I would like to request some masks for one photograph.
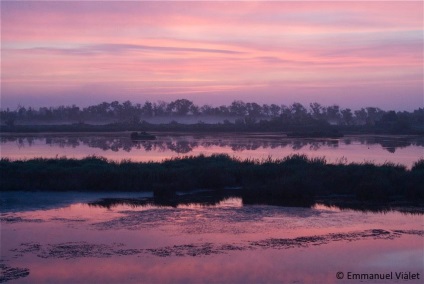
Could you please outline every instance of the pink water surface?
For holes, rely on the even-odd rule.
[[[82,196],[78,202],[78,193],[73,194],[75,201],[68,204],[54,203],[55,193],[38,193],[37,201],[50,200],[49,206],[42,209],[36,207],[19,210],[2,210],[1,237],[1,261],[8,266],[29,269],[29,276],[16,279],[13,283],[192,283],[208,282],[229,283],[353,283],[348,280],[337,280],[336,272],[373,273],[386,273],[403,271],[424,274],[423,237],[424,222],[423,215],[394,212],[378,213],[366,213],[349,210],[342,211],[321,205],[310,208],[297,208],[257,205],[246,206],[237,198],[230,198],[214,206],[188,205],[173,207],[159,207],[152,205],[137,207],[122,205],[109,208],[88,205],[84,200],[94,200],[109,196],[105,194]],[[254,244],[273,239],[297,240],[301,237],[327,237],[336,234],[346,235],[343,239],[329,238],[323,242],[305,243],[299,246],[262,247]],[[104,246],[103,250],[113,250],[110,255],[93,255],[93,249],[81,250],[85,254],[62,256],[56,252],[62,246],[71,244],[80,247],[84,244]],[[365,237],[349,237],[349,233],[368,232],[374,230],[385,230],[393,238]],[[25,193],[4,193],[3,199],[25,199]],[[159,255],[151,253],[152,249],[169,251],[171,255]],[[126,255],[118,253],[122,249],[135,249],[137,253]],[[185,246],[191,249],[198,249],[194,255],[178,249]],[[42,249],[32,251],[28,248],[37,245]],[[399,230],[416,233],[395,234]],[[210,252],[200,249],[205,246],[211,248]],[[230,245],[240,249],[227,249]],[[408,283],[422,283],[419,281],[408,281]],[[129,193],[126,197],[139,196]]]
[[[329,163],[348,162],[355,162],[359,163],[370,162],[381,164],[387,162],[404,165],[410,168],[417,159],[424,158],[424,141],[422,137],[395,136],[348,136],[338,139],[330,139],[324,138],[316,139],[288,138],[283,134],[268,134],[264,133],[246,134],[233,134],[229,133],[203,135],[195,134],[157,133],[157,141],[134,142],[129,139],[129,133],[105,133],[101,134],[43,134],[12,136],[1,137],[1,157],[15,159],[28,159],[36,157],[52,158],[65,156],[71,158],[81,158],[91,155],[103,156],[110,160],[119,161],[123,159],[138,161],[161,161],[166,159],[188,155],[198,155],[227,154],[233,157],[241,158],[266,159],[270,157],[276,159],[282,158],[294,154],[304,154],[311,158],[324,156]]]

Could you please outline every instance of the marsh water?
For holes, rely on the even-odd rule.
[[[404,213],[397,211],[357,211],[328,207],[318,203],[310,207],[288,207],[264,205],[245,205],[241,198],[228,196],[210,202],[194,203],[187,202],[170,206],[156,205],[152,192],[132,193],[123,192],[105,193],[60,192],[0,192],[1,241],[0,282],[21,283],[280,283],[357,283],[352,274],[391,274],[393,279],[377,280],[361,280],[366,283],[422,283],[424,271],[424,215],[420,213]],[[177,156],[222,153],[241,158],[265,159],[269,156],[279,159],[294,153],[306,154],[311,157],[325,157],[330,162],[393,162],[409,167],[423,155],[424,143],[421,137],[391,136],[355,136],[336,139],[294,139],[279,135],[260,134],[226,135],[159,134],[154,141],[132,142],[128,133],[83,134],[49,134],[1,136],[1,156],[16,159],[63,156],[79,158],[89,155],[100,155],[112,160],[130,159],[136,161],[161,160]],[[202,190],[180,195],[210,194]],[[404,279],[413,275],[419,275],[414,279]]]
[[[422,215],[396,212],[386,212],[372,213],[338,209],[317,204],[310,208],[285,207],[261,205],[243,205],[240,198],[226,198],[212,205],[188,204],[166,207],[147,202],[141,205],[135,205],[134,200],[150,200],[152,193],[46,193],[10,192],[1,194],[1,255],[2,281],[21,283],[197,283],[205,282],[230,283],[352,283],[351,279],[338,280],[335,273],[394,273],[407,272],[424,274],[423,254],[424,227]]]
[[[119,133],[103,133],[35,134],[1,135],[1,156],[13,159],[27,159],[37,157],[53,158],[57,157],[80,158],[92,155],[102,156],[108,159],[118,161],[124,159],[136,161],[159,161],[170,158],[191,155],[223,153],[239,158],[267,159],[269,156],[275,159],[285,157],[292,154],[304,154],[310,157],[325,157],[329,163],[369,162],[380,164],[387,162],[404,165],[409,167],[420,158],[424,157],[424,136],[372,136],[368,135],[358,136],[347,136],[338,139],[322,138],[309,139],[303,138],[289,138],[284,134],[254,133],[247,134],[233,133],[200,134],[186,133],[154,133],[158,139],[151,141],[131,141],[129,131]]]

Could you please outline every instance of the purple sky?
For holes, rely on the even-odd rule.
[[[1,1],[1,107],[32,106],[74,104],[82,106],[113,100],[139,102],[188,98],[199,104],[225,105],[236,99],[261,103],[290,104],[297,101],[306,104],[316,101],[325,105],[335,104],[356,109],[365,106],[376,106],[384,109],[411,110],[423,106],[423,1],[408,1],[347,2],[343,1],[221,2],[125,2],[89,1],[66,2],[54,1]]]

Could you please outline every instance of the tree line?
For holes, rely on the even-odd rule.
[[[126,101],[121,103],[117,101],[110,102],[103,102],[99,104],[81,108],[75,105],[54,107],[44,107],[36,108],[20,106],[12,110],[8,108],[0,111],[1,125],[12,126],[17,123],[34,121],[41,122],[70,122],[83,123],[89,121],[99,121],[135,124],[139,123],[146,119],[157,117],[191,117],[202,123],[202,117],[221,117],[224,122],[230,118],[237,124],[253,125],[262,121],[279,122],[297,125],[314,124],[318,122],[334,125],[351,126],[367,126],[382,125],[393,129],[418,128],[424,126],[424,108],[419,108],[411,112],[403,111],[385,111],[375,107],[367,107],[356,110],[341,107],[337,105],[325,106],[315,102],[305,106],[297,102],[290,105],[266,104],[260,104],[253,102],[245,102],[238,100],[233,101],[230,105],[212,106],[207,104],[200,106],[187,99],[179,99],[169,102],[160,101],[156,102],[145,101],[143,104]]]

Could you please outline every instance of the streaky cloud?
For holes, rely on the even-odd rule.
[[[180,47],[170,46],[152,46],[148,45],[126,44],[97,44],[93,45],[86,45],[74,48],[67,48],[45,47],[35,47],[28,49],[32,51],[53,52],[70,55],[91,55],[99,53],[121,53],[131,51],[148,51],[171,52],[183,52],[206,53],[229,54],[243,54],[244,52],[237,51],[231,50],[220,49],[200,48]],[[20,49],[23,50],[29,50],[27,49]]]

